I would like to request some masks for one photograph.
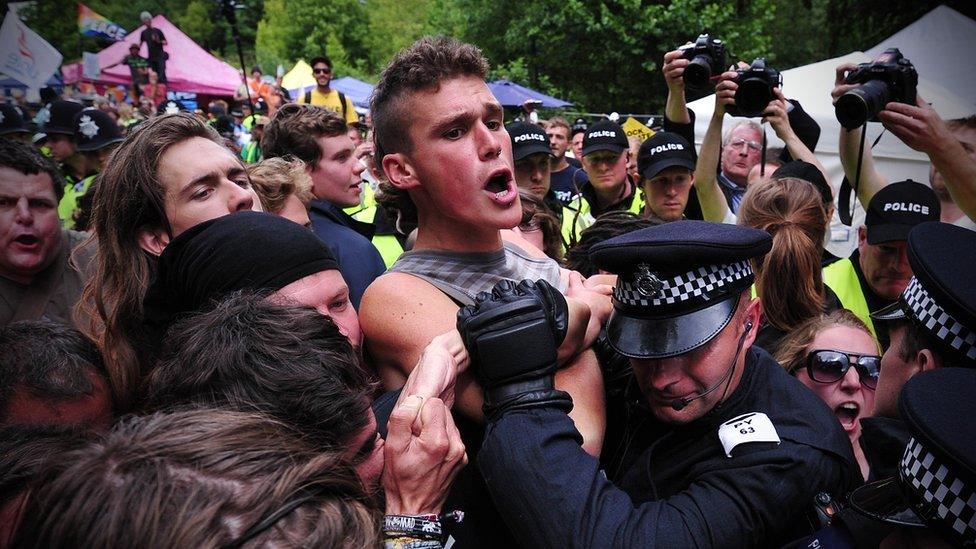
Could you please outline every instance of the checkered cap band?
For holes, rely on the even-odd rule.
[[[939,339],[971,360],[976,360],[976,333],[971,330],[950,315],[933,299],[914,276],[904,291],[902,297],[910,309],[915,315],[923,326]]]
[[[661,285],[659,289],[650,295],[647,290],[641,291],[639,284],[636,280],[629,281],[620,276],[613,292],[614,298],[623,305],[643,307],[656,307],[676,304],[698,299],[703,301],[725,293],[725,288],[752,275],[751,263],[747,260],[735,263],[702,267],[672,278],[658,279]]]
[[[926,450],[915,438],[911,438],[900,463],[900,474],[903,484],[909,487],[918,497],[917,504],[913,506],[924,520],[936,520],[947,526],[965,540],[976,541],[976,492],[955,475],[931,453]]]

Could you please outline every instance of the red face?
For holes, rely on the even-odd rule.
[[[653,214],[666,221],[673,221],[681,218],[688,200],[689,194],[694,181],[694,174],[689,169],[678,167],[670,167],[662,171],[649,180],[643,180],[642,185],[647,206]]]
[[[760,161],[762,135],[755,128],[745,125],[737,127],[733,130],[728,141],[723,147],[721,157],[721,166],[723,173],[733,181],[742,186],[746,186],[750,170]]]
[[[359,162],[355,154],[355,146],[352,139],[346,134],[329,137],[323,136],[316,138],[321,154],[321,159],[308,172],[313,182],[313,192],[316,198],[327,201],[339,207],[347,207],[359,204],[361,190],[361,175],[364,170],[363,164]]]
[[[744,325],[746,317],[737,313],[725,328],[714,338],[703,346],[679,356],[661,359],[630,359],[631,365],[637,382],[654,416],[660,421],[671,424],[685,424],[700,418],[722,400],[725,389],[721,382],[734,358]],[[751,345],[754,335],[749,335],[743,342],[737,365],[730,379],[728,393],[734,391],[742,374],[745,349]],[[717,384],[718,388],[710,393],[689,403],[681,411],[676,411],[671,404],[677,399],[693,398],[704,393]],[[758,324],[758,311],[754,316],[753,325]],[[758,310],[758,303],[754,301],[750,308]],[[740,309],[747,306],[748,302],[739,303]]]
[[[55,260],[61,243],[60,222],[57,211],[58,202],[56,198],[50,176],[45,173],[27,175],[8,167],[0,167],[0,276],[26,285]]]
[[[502,108],[482,79],[474,76],[462,76],[442,83],[436,90],[418,92],[410,97],[411,124],[409,134],[413,147],[409,154],[403,154],[405,175],[401,180],[418,208],[423,234],[425,224],[429,227],[439,222],[455,234],[480,234],[515,227],[521,220],[521,208],[513,172],[513,161],[510,138],[504,128]]]
[[[859,232],[859,245],[860,265],[869,287],[880,297],[887,300],[896,300],[908,284],[912,275],[912,270],[907,258],[907,241],[895,241],[881,244],[873,245],[867,243],[865,227],[860,227]]]

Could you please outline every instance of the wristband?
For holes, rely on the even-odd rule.
[[[440,518],[435,513],[426,515],[385,515],[383,529],[384,537],[409,537],[421,540],[435,540],[439,541],[443,538]]]

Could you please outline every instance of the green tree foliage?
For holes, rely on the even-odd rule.
[[[265,0],[263,17],[257,26],[256,43],[257,61],[264,66],[273,66],[281,63],[287,67],[299,58],[307,60],[318,55],[329,55],[338,74],[367,77],[372,69],[365,38],[368,26],[367,12],[363,4],[357,0],[333,0],[325,3],[320,0]]]

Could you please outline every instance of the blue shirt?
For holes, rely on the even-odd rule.
[[[372,225],[357,221],[332,204],[322,200],[314,200],[310,203],[309,216],[312,222],[312,230],[331,250],[339,265],[339,269],[350,289],[350,299],[357,311],[363,294],[370,283],[385,272],[385,265],[378,251],[364,233],[372,237]]]

